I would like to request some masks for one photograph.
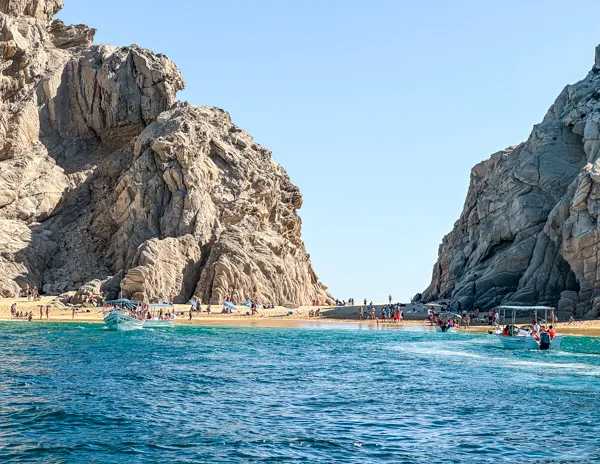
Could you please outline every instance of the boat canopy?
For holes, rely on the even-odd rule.
[[[447,306],[449,305],[445,305],[436,303],[427,303],[423,306],[434,308],[442,308]]]
[[[443,311],[439,313],[439,316],[442,317],[453,318],[462,319],[462,316],[459,314],[453,312]]]
[[[172,304],[164,303],[152,303],[148,305],[150,306],[148,307],[155,308],[170,308],[174,306]]]
[[[554,310],[555,308],[547,306],[498,306],[494,309],[502,309],[514,311],[528,311],[543,310],[541,311],[548,310]]]
[[[121,298],[121,299],[105,301],[104,303],[113,306],[120,306],[124,307],[128,309],[133,309],[142,305],[142,303],[138,301],[134,301],[127,299]]]

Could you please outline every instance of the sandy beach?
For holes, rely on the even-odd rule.
[[[248,308],[242,306],[239,312],[231,314],[195,312],[191,321],[188,316],[189,305],[176,304],[175,308],[177,313],[182,313],[175,322],[176,325],[188,325],[234,327],[256,327],[317,328],[321,327],[334,328],[394,329],[403,328],[430,330],[434,329],[424,321],[423,312],[417,312],[418,306],[408,305],[405,309],[406,319],[400,324],[392,322],[379,322],[368,320],[359,320],[357,306],[333,307],[319,307],[322,315],[318,317],[309,317],[309,312],[318,308],[309,306],[290,309],[281,306],[270,309],[261,309],[259,315],[247,316]],[[0,321],[27,321],[27,318],[11,318],[10,307],[13,302],[17,303],[18,312],[33,312],[32,322],[66,322],[103,323],[102,308],[90,307],[79,309],[74,318],[70,308],[62,309],[60,305],[52,305],[53,297],[44,297],[38,302],[29,301],[25,298],[0,299]],[[562,334],[588,336],[600,336],[600,320],[577,321],[570,325],[565,322],[556,324],[557,331]],[[489,329],[489,325],[473,324],[465,331],[475,333],[486,333]],[[46,305],[51,305],[48,320],[46,319],[45,310]],[[39,305],[44,307],[43,317],[40,319]]]

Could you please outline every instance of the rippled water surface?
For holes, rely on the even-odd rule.
[[[497,462],[583,463],[600,462],[600,338],[565,337],[562,352],[512,352],[501,349],[494,338],[486,335],[440,334],[408,330],[373,330],[179,327],[166,331],[110,332],[96,324],[0,324],[0,459],[39,462],[285,462],[406,463]]]

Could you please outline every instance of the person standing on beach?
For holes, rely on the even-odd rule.
[[[362,305],[359,309],[359,319],[362,320],[364,319],[364,311]]]
[[[72,319],[74,319],[76,310],[75,306],[72,306]]]
[[[49,318],[49,315],[50,305],[46,305],[45,314],[46,312],[46,320],[50,319]]]
[[[191,321],[193,317],[193,313],[191,308],[190,307],[189,314],[189,321]]]
[[[390,306],[392,302],[392,295],[390,294],[388,298],[389,302]]]
[[[15,303],[13,303],[10,308],[11,313],[11,317],[15,317],[17,314],[17,304]]]
[[[42,320],[43,316],[43,305],[39,305],[40,316],[40,320]]]

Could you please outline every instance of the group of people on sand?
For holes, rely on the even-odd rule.
[[[45,308],[45,312],[46,320],[50,319],[49,318],[49,314],[51,306],[50,305],[46,305],[44,308],[44,305],[38,305],[40,316],[40,320],[42,320],[44,314],[44,310]]]
[[[334,301],[336,307],[349,305],[350,306],[354,306],[355,302],[354,298],[350,298],[346,301],[347,300],[342,300],[336,299],[335,302]],[[319,306],[314,304],[313,304],[313,306]]]
[[[246,315],[249,316],[258,315],[260,307],[267,309],[275,308],[274,303],[265,303],[261,305],[258,298],[251,298],[243,304],[250,307],[250,311],[246,311]],[[200,301],[197,297],[193,297],[190,301],[190,307],[188,313],[188,320],[193,320],[193,313],[199,313],[203,312],[202,306]],[[231,314],[233,311],[232,307],[228,303],[235,305],[231,296],[224,296],[223,305],[221,312],[223,314]],[[210,304],[206,306],[205,312],[209,314],[212,312]]]
[[[319,317],[321,316],[321,312],[320,308],[315,309],[317,310],[309,310],[309,317]]]
[[[366,310],[361,306],[359,307],[358,312],[359,320],[374,320],[378,323],[387,321],[401,323],[404,317],[404,313],[400,304],[391,304],[382,306],[379,315],[376,314],[376,310],[372,303],[367,306]]]
[[[41,300],[41,296],[39,295],[39,291],[37,287],[35,286],[31,287],[28,285],[24,288],[23,288],[19,294],[20,297],[25,297],[30,301],[37,301]]]
[[[33,317],[33,312],[31,311],[27,312],[19,311],[17,309],[17,303],[13,303],[10,308],[11,316],[13,318],[22,318],[31,321]]]

